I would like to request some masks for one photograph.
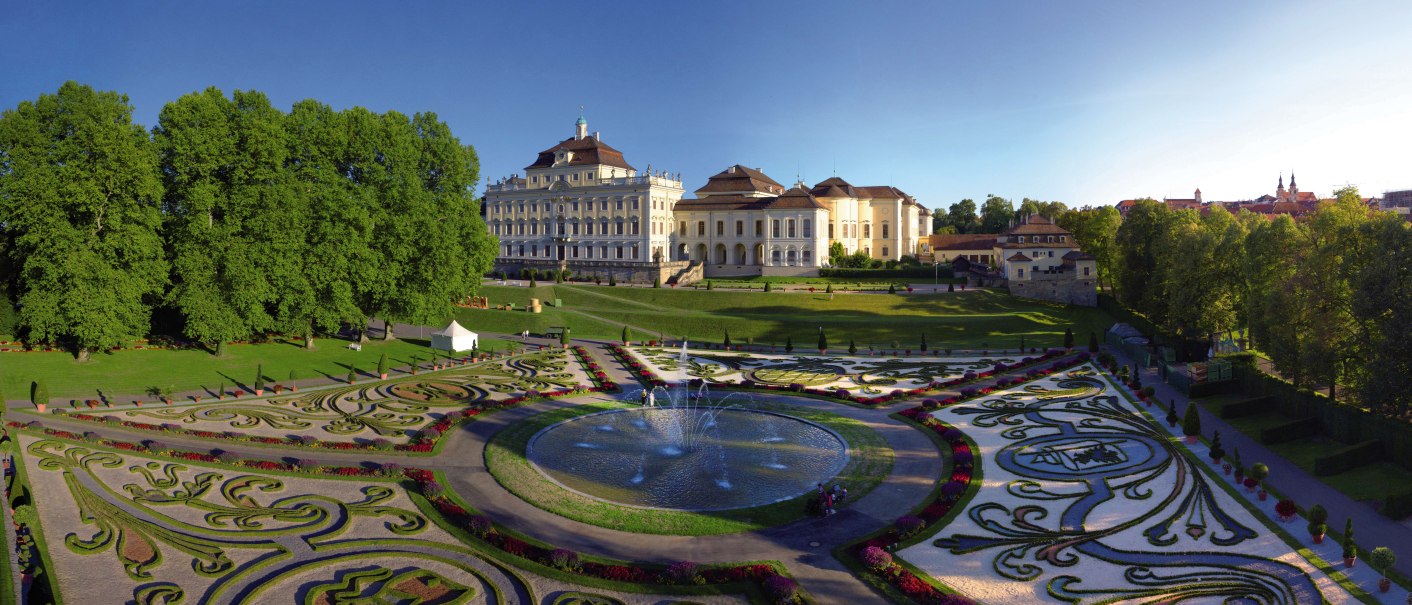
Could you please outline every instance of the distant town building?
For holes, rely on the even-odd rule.
[[[1277,187],[1273,194],[1264,194],[1251,200],[1229,201],[1203,201],[1200,189],[1196,189],[1194,198],[1164,198],[1163,202],[1167,208],[1172,210],[1195,209],[1205,214],[1215,207],[1219,206],[1234,214],[1242,210],[1269,217],[1287,215],[1297,218],[1313,214],[1322,200],[1312,192],[1299,191],[1294,174],[1292,171],[1288,189],[1285,185],[1282,173],[1277,182]],[[1122,216],[1126,217],[1138,200],[1128,199],[1119,201],[1116,206]],[[1364,202],[1374,207],[1387,204],[1377,198],[1364,198]],[[1412,197],[1412,190],[1408,190],[1408,198]],[[1412,198],[1407,205],[1412,206]]]
[[[1403,208],[1412,208],[1412,189],[1406,189],[1406,190],[1388,191],[1384,193],[1381,205],[1382,209]]]
[[[1095,258],[1080,249],[1072,234],[1044,216],[1033,215],[1024,218],[1002,234],[965,236],[965,240],[954,236],[931,236],[949,239],[932,241],[939,261],[948,254],[956,275],[978,285],[1005,287],[1016,296],[1084,306],[1097,306],[1097,267]]]

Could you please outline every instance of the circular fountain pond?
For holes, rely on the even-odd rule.
[[[525,456],[541,472],[564,487],[600,499],[623,505],[693,511],[723,510],[759,506],[793,498],[836,476],[848,463],[848,446],[840,436],[823,426],[784,414],[746,409],[702,409],[682,407],[648,407],[605,411],[574,418],[546,427],[529,439]]]

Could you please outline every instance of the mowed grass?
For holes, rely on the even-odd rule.
[[[280,341],[263,344],[228,345],[222,358],[201,350],[132,349],[93,354],[88,362],[78,363],[71,353],[58,352],[0,353],[0,385],[6,399],[28,400],[32,381],[45,380],[55,407],[65,406],[68,399],[96,399],[102,397],[129,399],[143,396],[153,387],[170,387],[177,392],[205,389],[214,393],[223,382],[228,390],[241,385],[253,387],[257,368],[262,365],[267,384],[287,383],[292,369],[300,380],[319,378],[345,379],[351,367],[356,367],[366,378],[375,374],[379,357],[386,352],[391,366],[408,366],[415,355],[426,361],[432,352],[425,340],[368,341],[361,352],[347,349],[348,341],[337,339],[316,339],[316,351],[303,350],[301,341]],[[482,339],[482,347],[504,348],[504,343],[491,339]]]
[[[903,348],[918,348],[923,333],[931,349],[1015,348],[1023,335],[1028,347],[1060,346],[1065,329],[1072,327],[1078,347],[1086,344],[1089,333],[1101,334],[1114,320],[1099,309],[1067,306],[1017,298],[995,290],[903,295],[871,294],[835,294],[796,292],[765,293],[547,284],[534,287],[485,286],[482,291],[493,305],[513,302],[522,307],[535,297],[548,304],[557,298],[565,303],[561,308],[545,307],[542,314],[513,311],[461,309],[457,318],[470,329],[511,333],[527,329],[537,333],[550,326],[570,326],[575,337],[618,339],[624,324],[634,327],[634,339],[665,337],[720,342],[728,330],[734,343],[781,344],[791,337],[796,347],[807,350],[817,343],[819,326],[825,329],[832,349],[845,349],[852,338],[860,348],[891,348],[894,340]]]

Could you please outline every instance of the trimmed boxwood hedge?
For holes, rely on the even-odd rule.
[[[1390,495],[1385,500],[1383,508],[1380,512],[1385,516],[1391,519],[1400,520],[1412,515],[1412,491],[1400,494]]]
[[[1316,475],[1325,476],[1337,474],[1365,465],[1380,461],[1383,457],[1383,443],[1378,440],[1367,440],[1341,449],[1327,456],[1314,459],[1314,470]]]
[[[1224,419],[1230,419],[1256,415],[1261,413],[1277,411],[1275,398],[1271,396],[1266,396],[1247,399],[1227,404],[1220,409],[1219,416]]]
[[[1321,423],[1317,417],[1307,417],[1300,419],[1290,420],[1263,430],[1259,433],[1261,442],[1267,444],[1277,444],[1315,436],[1320,433]]]

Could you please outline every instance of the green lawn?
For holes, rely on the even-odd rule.
[[[392,366],[409,365],[414,354],[427,359],[431,352],[426,342],[417,340],[371,341],[360,351],[349,350],[347,340],[317,339],[315,351],[304,351],[301,342],[277,342],[266,344],[228,345],[226,356],[219,358],[200,350],[128,350],[94,354],[88,362],[78,363],[71,354],[62,352],[0,353],[0,385],[7,399],[28,400],[31,380],[45,380],[49,389],[52,403],[61,405],[68,399],[143,395],[149,388],[171,386],[177,392],[206,388],[214,392],[222,382],[232,389],[236,384],[253,385],[257,366],[262,365],[268,383],[287,382],[291,369],[302,379],[324,377],[345,378],[351,365],[370,375],[375,371],[380,354],[387,353]],[[505,343],[489,338],[482,340],[482,348],[503,348]]]
[[[1412,484],[1412,472],[1393,463],[1385,461],[1359,467],[1336,475],[1319,477],[1322,482],[1356,500],[1383,502],[1387,496],[1405,493],[1405,486]],[[1332,439],[1320,437],[1291,441],[1267,446],[1271,451],[1289,460],[1307,472],[1313,474],[1315,459],[1332,454],[1347,445]],[[1288,422],[1290,417],[1274,412],[1260,414],[1225,420],[1246,435],[1258,440],[1262,430]],[[1224,405],[1245,399],[1242,395],[1218,395],[1198,400],[1206,409],[1217,414]],[[1246,458],[1245,464],[1257,462]]]
[[[663,337],[720,341],[728,329],[733,342],[742,343],[748,338],[759,344],[782,343],[792,337],[796,346],[808,348],[817,342],[819,326],[825,329],[832,348],[845,348],[851,338],[864,350],[870,344],[889,349],[894,339],[903,347],[917,347],[924,333],[931,348],[997,348],[1018,346],[1021,334],[1029,347],[1060,346],[1065,329],[1072,327],[1079,347],[1084,345],[1090,332],[1101,334],[1114,320],[1103,311],[1021,299],[993,290],[921,295],[851,294],[830,296],[821,292],[778,293],[689,290],[546,284],[535,288],[486,286],[482,290],[493,305],[511,302],[524,307],[532,296],[546,302],[562,299],[564,307],[545,307],[542,314],[513,311],[461,309],[456,317],[471,330],[511,333],[526,329],[537,332],[548,326],[569,325],[577,337],[617,339],[623,323],[635,327],[635,339]]]

